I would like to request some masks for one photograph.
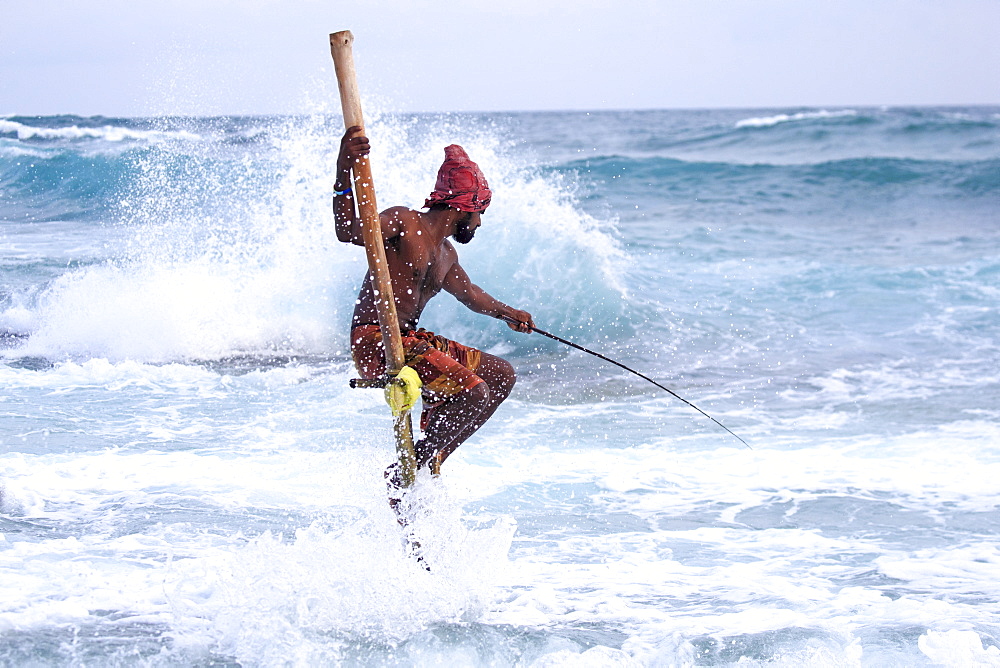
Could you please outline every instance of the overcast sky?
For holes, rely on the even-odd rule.
[[[349,28],[355,34],[355,57],[363,96],[377,96],[381,109],[399,111],[488,111],[511,110],[977,104],[1000,104],[1000,0],[433,0],[87,0],[0,0],[0,114],[43,114],[118,115],[295,113],[338,109],[327,33]]]

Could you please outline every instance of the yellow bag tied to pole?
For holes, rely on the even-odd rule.
[[[393,415],[397,417],[411,410],[420,396],[422,383],[416,371],[408,366],[403,366],[395,377],[391,379],[385,389],[385,398],[392,411]]]

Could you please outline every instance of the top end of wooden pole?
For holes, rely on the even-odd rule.
[[[329,34],[331,47],[343,47],[350,46],[354,40],[354,36],[350,30],[345,30]]]

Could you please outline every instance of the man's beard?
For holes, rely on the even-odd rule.
[[[456,231],[453,236],[453,239],[460,244],[467,244],[474,238],[475,230],[470,230],[469,221],[467,218],[457,222]]]

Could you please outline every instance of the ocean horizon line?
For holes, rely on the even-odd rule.
[[[394,116],[477,116],[515,114],[600,114],[674,112],[758,112],[775,111],[870,110],[887,111],[901,109],[947,110],[952,109],[1000,109],[1000,102],[985,103],[857,104],[846,103],[749,106],[738,105],[726,106],[628,107],[533,109],[465,110],[396,110],[380,111],[379,115]],[[335,111],[309,112],[245,112],[223,113],[216,112],[203,114],[190,113],[128,114],[62,112],[56,113],[39,113],[12,111],[0,114],[1,119],[22,118],[55,118],[62,117],[87,119],[132,120],[197,118],[202,119],[225,118],[298,118],[318,115],[336,117],[342,115]]]

